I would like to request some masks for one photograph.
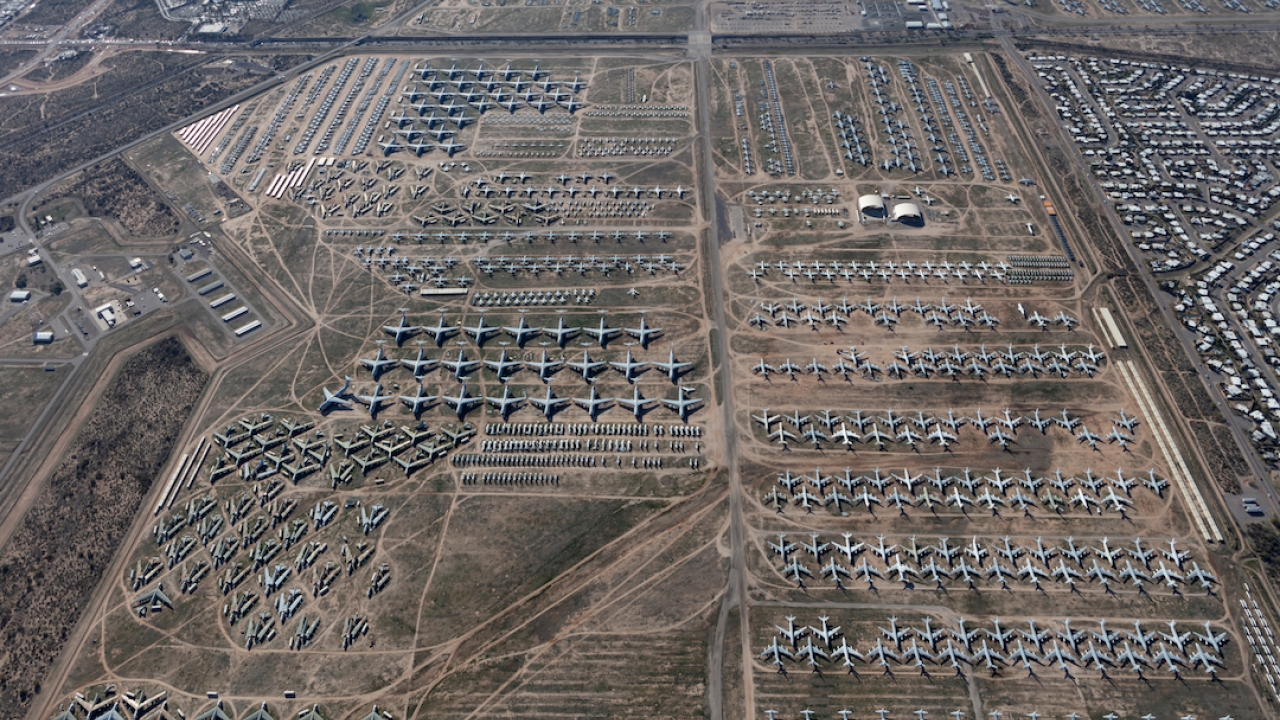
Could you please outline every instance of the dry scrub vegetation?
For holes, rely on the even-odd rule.
[[[208,375],[195,364],[178,341],[166,339],[130,359],[98,403],[61,465],[57,468],[6,547],[0,550],[0,720],[22,719],[47,672],[61,650],[171,450],[195,402],[208,381]]]
[[[71,196],[80,198],[87,212],[92,216],[115,219],[125,231],[134,236],[147,237],[168,236],[178,231],[180,224],[179,219],[171,209],[135,170],[117,156],[89,168],[54,189],[45,199],[50,200]]]

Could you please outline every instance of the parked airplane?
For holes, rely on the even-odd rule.
[[[702,402],[702,398],[690,397],[686,398],[687,387],[680,385],[678,391],[678,397],[675,399],[661,399],[662,403],[676,412],[679,416],[681,420],[687,423],[689,415],[697,409],[690,409]]]
[[[347,398],[352,380],[350,376],[346,377],[344,386],[335,393],[331,393],[327,388],[322,388],[325,397],[317,410],[323,414],[335,409],[350,409],[352,401]]]
[[[368,406],[370,417],[375,419],[383,402],[393,399],[393,395],[381,395],[382,386],[379,382],[371,395],[356,395],[355,399]]]
[[[693,362],[677,362],[674,353],[674,348],[672,347],[669,353],[669,358],[667,362],[655,361],[652,364],[656,367],[662,369],[672,383],[677,384],[679,378],[682,374],[681,371],[692,366]]]
[[[376,357],[372,359],[360,359],[362,365],[370,369],[374,380],[376,380],[386,371],[395,365],[399,364],[398,360],[384,357],[383,343],[379,342],[378,351]]]

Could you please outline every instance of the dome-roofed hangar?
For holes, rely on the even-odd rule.
[[[883,199],[880,195],[874,194],[864,194],[858,198],[858,211],[861,216],[877,218],[883,218],[886,214],[886,207]]]
[[[892,220],[903,224],[915,226],[924,226],[924,217],[920,208],[916,203],[908,202],[903,202],[895,205],[893,209]]]

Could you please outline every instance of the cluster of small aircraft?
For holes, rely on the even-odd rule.
[[[812,514],[817,508],[828,508],[837,513],[846,514],[845,508],[861,507],[873,514],[877,507],[891,508],[905,516],[908,508],[923,507],[934,513],[945,512],[967,513],[973,508],[999,515],[1003,509],[1016,509],[1028,516],[1033,508],[1043,507],[1059,514],[1066,514],[1078,507],[1080,512],[1090,514],[1112,511],[1126,517],[1134,507],[1133,490],[1142,486],[1162,499],[1170,483],[1150,470],[1143,476],[1126,476],[1120,469],[1112,476],[1094,475],[1090,469],[1076,475],[1066,475],[1059,469],[1048,475],[1036,475],[1029,469],[1006,475],[998,468],[985,473],[972,472],[969,468],[944,473],[940,468],[916,474],[904,468],[901,473],[883,472],[878,468],[858,476],[849,467],[829,475],[814,467],[812,474],[794,473],[789,470],[777,473],[777,484],[763,498],[764,503],[780,514],[793,504]]]
[[[1106,357],[1092,345],[1080,350],[1069,350],[1065,344],[1059,345],[1057,350],[1042,350],[1038,344],[1027,350],[1018,350],[1011,344],[1002,349],[988,350],[984,344],[975,350],[960,348],[957,344],[950,349],[934,350],[931,346],[915,352],[905,345],[893,352],[893,361],[882,365],[872,362],[853,345],[848,351],[837,351],[837,361],[829,366],[814,359],[807,365],[799,366],[787,358],[783,363],[769,364],[763,357],[751,370],[767,380],[770,374],[784,374],[794,381],[798,373],[804,372],[815,376],[820,380],[827,373],[840,375],[847,381],[854,372],[874,381],[882,374],[896,379],[942,377],[958,380],[963,376],[981,379],[998,374],[1008,378],[1016,374],[1037,377],[1043,373],[1066,378],[1073,372],[1092,377],[1099,371],[1099,365]]]
[[[775,626],[777,633],[758,656],[785,674],[787,667],[802,663],[817,674],[837,666],[856,676],[859,665],[892,675],[895,668],[914,668],[927,677],[931,667],[949,667],[962,676],[967,668],[989,671],[995,677],[1008,667],[1021,668],[1034,678],[1040,668],[1054,666],[1071,679],[1073,669],[1089,668],[1106,678],[1113,669],[1128,670],[1142,679],[1148,671],[1159,669],[1178,679],[1184,671],[1199,670],[1215,678],[1224,667],[1223,647],[1229,642],[1226,632],[1216,632],[1211,622],[1202,623],[1203,632],[1181,630],[1176,619],[1156,624],[1154,631],[1140,621],[1126,623],[1132,629],[1112,630],[1105,619],[1097,620],[1097,630],[1075,630],[1071,617],[1060,620],[1058,628],[1042,627],[1032,618],[1022,626],[1006,627],[998,617],[985,627],[961,616],[954,627],[933,628],[933,620],[926,616],[919,625],[902,625],[892,616],[886,626],[878,626],[874,644],[851,645],[841,626],[832,625],[828,616],[821,616],[815,625],[797,625],[793,616],[788,616],[785,626]]]
[[[807,578],[814,578],[814,570],[838,589],[845,589],[844,580],[859,579],[873,589],[880,578],[903,583],[903,589],[914,589],[919,581],[945,592],[948,582],[957,581],[976,591],[980,582],[998,582],[1006,591],[1012,581],[1043,591],[1043,584],[1058,583],[1072,592],[1080,592],[1080,586],[1096,583],[1105,593],[1116,594],[1112,584],[1131,585],[1136,592],[1146,594],[1146,583],[1165,586],[1173,595],[1181,594],[1180,586],[1196,584],[1211,595],[1218,578],[1191,558],[1190,552],[1178,548],[1176,539],[1167,540],[1167,547],[1146,547],[1140,537],[1114,544],[1104,536],[1097,545],[1077,544],[1075,538],[1067,537],[1061,545],[1036,537],[1032,544],[1013,544],[1008,536],[998,542],[973,538],[967,543],[952,544],[949,538],[939,537],[936,544],[922,544],[913,536],[897,543],[887,543],[884,535],[877,536],[875,542],[855,542],[851,533],[842,534],[843,541],[820,541],[818,533],[810,533],[808,542],[788,542],[786,533],[779,533],[776,541],[767,542],[771,553],[777,556],[780,574],[803,588]]]
[[[800,415],[799,410],[786,414],[770,414],[767,407],[751,418],[762,427],[768,439],[777,442],[785,449],[793,442],[804,441],[821,450],[828,443],[835,443],[852,452],[857,442],[874,446],[883,452],[891,442],[906,445],[918,452],[920,444],[935,443],[944,451],[958,443],[960,430],[967,425],[984,435],[991,442],[1006,450],[1017,441],[1018,428],[1024,424],[1044,434],[1053,428],[1060,428],[1073,435],[1080,442],[1098,451],[1101,440],[1119,444],[1126,451],[1135,438],[1131,435],[1140,422],[1122,409],[1111,421],[1114,429],[1105,438],[1089,430],[1078,417],[1073,416],[1064,408],[1060,414],[1043,415],[1038,408],[1026,417],[1006,409],[994,416],[984,416],[980,408],[971,416],[957,416],[951,409],[944,415],[928,415],[921,411],[895,414],[891,409],[881,415],[864,414],[860,409],[848,414],[826,409],[813,415]]]

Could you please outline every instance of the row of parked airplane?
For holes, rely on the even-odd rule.
[[[796,625],[794,616],[786,617],[786,626],[775,626],[777,633],[758,656],[785,673],[788,665],[802,662],[817,674],[837,664],[856,676],[858,663],[877,668],[892,676],[894,667],[912,667],[927,675],[929,666],[950,667],[963,676],[965,667],[984,669],[995,675],[1010,666],[1020,667],[1034,677],[1038,668],[1055,665],[1070,679],[1073,668],[1092,668],[1105,677],[1111,668],[1127,669],[1141,678],[1149,669],[1161,669],[1178,679],[1184,670],[1201,670],[1215,678],[1225,665],[1222,650],[1228,642],[1227,633],[1215,631],[1211,622],[1203,622],[1203,632],[1179,630],[1178,621],[1165,621],[1152,630],[1140,621],[1132,621],[1132,630],[1108,629],[1106,619],[1097,621],[1097,630],[1076,630],[1070,617],[1060,621],[1060,628],[1040,627],[1034,619],[1027,620],[1026,627],[1005,627],[997,617],[989,627],[971,627],[968,618],[958,618],[956,627],[934,628],[932,618],[925,617],[920,625],[900,625],[897,618],[890,617],[886,626],[879,626],[874,645],[853,646],[840,626],[831,626],[829,616],[819,617],[816,625]]]
[[[453,379],[462,382],[482,367],[492,370],[499,382],[505,383],[517,372],[524,369],[534,372],[544,384],[548,384],[555,375],[566,367],[571,368],[586,382],[594,382],[599,372],[607,367],[622,373],[627,382],[631,384],[651,367],[659,368],[674,386],[694,363],[678,361],[671,348],[667,360],[641,361],[634,358],[632,351],[628,350],[624,360],[616,361],[593,360],[589,350],[583,350],[581,360],[566,359],[562,354],[561,359],[550,359],[545,348],[539,360],[524,360],[510,359],[505,348],[496,360],[468,359],[465,349],[460,349],[455,357],[428,358],[425,349],[420,348],[415,359],[404,358],[398,359],[385,357],[380,349],[377,357],[360,361],[370,370],[375,380],[391,368],[402,366],[412,371],[414,378],[420,382],[425,375],[438,368],[447,368]]]
[[[901,263],[893,261],[880,262],[838,261],[795,261],[789,262],[780,260],[773,263],[758,261],[748,272],[756,282],[769,275],[770,267],[793,282],[800,275],[815,283],[819,277],[833,283],[836,277],[840,277],[851,283],[856,276],[869,283],[876,279],[890,283],[895,277],[905,282],[911,282],[913,277],[927,283],[931,277],[946,282],[949,277],[963,281],[970,277],[983,281],[987,276],[1003,282],[1013,267],[1002,261],[994,264],[984,261],[975,264],[966,261],[957,263],[946,261],[936,264],[930,261],[919,263],[908,261]]]
[[[756,314],[749,319],[749,324],[760,329],[773,325],[789,328],[793,325],[806,325],[815,330],[824,323],[837,328],[849,324],[856,313],[864,313],[877,325],[892,330],[902,319],[904,313],[914,312],[924,321],[937,327],[954,326],[965,328],[982,326],[994,329],[1002,321],[968,298],[964,304],[949,303],[945,297],[934,303],[925,303],[918,296],[912,304],[899,303],[896,298],[880,304],[869,298],[860,303],[850,303],[846,297],[837,302],[817,301],[805,304],[794,297],[788,302],[770,301],[760,303]]]
[[[399,324],[383,326],[383,330],[394,338],[397,345],[402,345],[405,340],[420,333],[429,334],[439,348],[447,338],[460,332],[482,346],[486,340],[503,332],[512,337],[518,347],[522,347],[530,340],[542,335],[552,338],[562,349],[568,340],[580,333],[590,335],[603,349],[613,339],[625,334],[636,338],[642,348],[646,349],[651,340],[661,335],[662,329],[648,326],[646,316],[642,314],[637,328],[607,326],[603,313],[597,326],[567,327],[562,314],[559,319],[559,324],[555,328],[530,326],[522,313],[518,326],[511,327],[488,325],[482,311],[476,325],[446,324],[443,311],[436,325],[411,325],[407,319],[407,310],[402,309]],[[377,360],[363,360],[364,365],[372,369],[381,361],[381,349]]]
[[[322,413],[351,408],[354,401],[367,406],[371,418],[375,418],[384,405],[397,399],[412,411],[416,417],[424,410],[439,401],[455,411],[460,422],[469,411],[483,404],[491,405],[499,411],[504,421],[516,410],[526,403],[538,407],[549,423],[555,414],[571,404],[581,406],[595,423],[600,414],[607,412],[616,405],[630,409],[638,423],[656,402],[670,409],[685,423],[702,402],[701,398],[688,396],[689,388],[679,384],[676,398],[646,398],[641,395],[639,387],[634,387],[632,397],[601,397],[593,384],[588,398],[557,397],[549,384],[544,396],[512,395],[510,386],[504,384],[502,396],[470,395],[465,381],[460,385],[457,395],[429,395],[420,383],[415,395],[383,394],[383,386],[379,383],[370,395],[350,394],[351,377],[347,377],[345,386],[336,392],[323,388],[324,397],[318,409]]]
[[[805,372],[821,378],[824,373],[839,374],[847,380],[853,371],[874,380],[882,373],[902,380],[910,374],[920,377],[944,376],[956,379],[965,374],[977,378],[998,373],[1010,378],[1014,373],[1035,375],[1047,372],[1066,378],[1073,371],[1093,377],[1105,355],[1089,344],[1085,350],[1068,350],[1064,343],[1056,350],[1042,351],[1038,344],[1027,350],[1016,350],[1011,343],[1005,349],[988,351],[984,344],[976,350],[961,349],[957,344],[949,351],[945,349],[937,351],[930,347],[915,352],[905,345],[893,352],[893,360],[883,367],[870,361],[865,354],[852,347],[846,352],[837,351],[837,362],[828,366],[814,358],[806,365],[798,365],[788,358],[782,363],[770,364],[763,358],[751,368],[753,372],[767,379],[770,374],[785,374],[794,381],[798,373]]]
[[[967,514],[969,508],[983,508],[997,515],[1002,508],[1017,508],[1027,515],[1032,508],[1043,507],[1061,515],[1078,506],[1082,512],[1092,513],[1110,510],[1125,516],[1134,507],[1133,490],[1142,486],[1161,499],[1170,484],[1149,469],[1146,476],[1126,476],[1120,468],[1111,476],[1094,475],[1090,469],[1079,475],[1064,475],[1059,468],[1049,475],[1034,475],[1030,469],[1004,476],[999,468],[982,474],[966,469],[944,473],[939,467],[930,472],[914,473],[904,468],[901,474],[875,469],[865,474],[854,474],[850,468],[828,475],[814,467],[812,475],[787,471],[777,473],[777,483],[762,500],[780,514],[792,503],[812,514],[817,508],[829,508],[844,514],[846,507],[861,507],[874,513],[876,507],[892,507],[904,515],[908,507],[925,507],[935,513],[947,507]]]
[[[876,579],[891,578],[913,590],[917,581],[926,581],[943,590],[949,580],[961,580],[974,590],[981,579],[998,582],[1006,589],[1012,580],[1042,588],[1041,583],[1058,582],[1078,593],[1077,583],[1096,582],[1106,593],[1114,593],[1111,583],[1130,584],[1140,593],[1146,593],[1145,583],[1161,583],[1174,594],[1180,594],[1180,585],[1196,584],[1211,595],[1218,578],[1191,559],[1190,552],[1178,549],[1175,538],[1168,541],[1167,548],[1145,547],[1140,537],[1114,547],[1105,536],[1097,546],[1077,545],[1073,536],[1066,539],[1063,547],[1036,537],[1033,545],[1011,543],[1009,536],[988,544],[974,536],[969,543],[953,544],[944,536],[934,545],[918,543],[914,535],[900,544],[886,543],[886,536],[877,536],[876,542],[853,542],[851,533],[842,534],[843,542],[832,541],[820,542],[818,533],[810,533],[810,542],[789,542],[785,533],[779,533],[777,542],[768,541],[769,550],[779,558],[779,572],[802,588],[817,568],[821,578],[829,578],[837,589],[844,589],[843,580],[857,577],[873,588]]]
[[[803,440],[820,450],[826,442],[834,442],[853,452],[855,443],[873,444],[883,451],[889,443],[905,444],[915,449],[920,442],[936,443],[944,452],[959,441],[959,430],[967,425],[984,434],[989,441],[1007,450],[1017,440],[1017,428],[1025,424],[1045,434],[1054,427],[1059,427],[1074,435],[1079,442],[1097,451],[1101,440],[1119,444],[1125,451],[1134,439],[1131,433],[1139,422],[1122,409],[1119,416],[1112,419],[1113,429],[1105,438],[1089,430],[1080,419],[1072,416],[1064,408],[1059,415],[1042,416],[1038,408],[1029,417],[1015,414],[1007,408],[996,416],[984,416],[979,408],[972,417],[957,416],[949,409],[946,415],[926,415],[922,410],[912,414],[895,414],[890,409],[880,416],[872,415],[864,416],[860,409],[848,415],[826,409],[815,415],[800,415],[799,411],[773,415],[765,408],[753,420],[762,426],[767,437],[787,448],[791,442]],[[789,423],[799,434],[786,429]]]

